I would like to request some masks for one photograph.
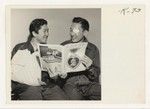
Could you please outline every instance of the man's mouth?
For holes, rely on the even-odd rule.
[[[73,40],[76,39],[76,36],[71,36],[72,41]]]

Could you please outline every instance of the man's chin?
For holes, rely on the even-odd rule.
[[[81,41],[83,38],[80,39],[74,38],[75,39],[71,38],[71,40],[73,43],[77,43]]]
[[[71,41],[75,43],[78,42],[76,39],[71,38]]]
[[[71,39],[71,40],[73,43],[77,43],[81,40],[75,40]]]
[[[74,43],[76,43],[78,41],[72,40],[70,40]]]
[[[39,44],[48,44],[46,42],[42,42]]]

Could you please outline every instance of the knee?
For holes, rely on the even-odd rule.
[[[68,100],[69,99],[67,95],[65,93],[60,87],[56,86],[52,87],[54,88],[47,88],[43,93],[44,100]]]
[[[82,100],[83,98],[83,97],[80,93],[77,88],[70,85],[65,85],[64,88],[63,88],[66,94],[69,98],[71,100]]]
[[[42,97],[40,89],[37,87],[32,86],[30,87],[27,89],[25,89],[27,90],[23,92],[19,95],[21,100],[42,100]]]
[[[93,84],[88,91],[88,94],[86,95],[89,95],[89,99],[94,100],[101,100],[101,85],[97,83],[95,84]]]

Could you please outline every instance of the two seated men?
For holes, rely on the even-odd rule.
[[[50,70],[45,71],[41,71],[39,57],[37,52],[38,44],[46,44],[49,34],[48,22],[46,20],[42,19],[34,19],[31,23],[29,27],[29,31],[30,33],[27,41],[23,43],[18,44],[13,48],[11,60],[12,62],[12,86],[11,84],[12,89],[12,93],[16,94],[12,98],[12,100],[18,99],[21,100],[101,100],[101,86],[99,81],[100,71],[100,65],[99,52],[98,48],[87,40],[86,36],[89,30],[89,23],[86,19],[79,17],[74,17],[72,21],[72,24],[70,28],[70,36],[71,36],[70,40],[64,41],[66,42],[61,43],[61,45],[65,45],[73,43],[77,43],[86,42],[88,43],[85,53],[85,54],[88,58],[92,60],[92,64],[87,64],[89,60],[83,59],[81,62],[85,65],[86,69],[85,71],[75,72],[74,73],[70,72],[66,75],[57,75],[56,77],[50,78],[49,74],[53,72],[48,71]]]

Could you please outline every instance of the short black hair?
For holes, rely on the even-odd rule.
[[[89,31],[89,23],[86,19],[79,17],[74,17],[72,21],[74,23],[80,23],[82,28],[84,29],[82,30],[86,30]]]
[[[40,27],[46,24],[47,25],[48,24],[46,20],[41,18],[36,18],[38,19],[34,19],[31,23],[29,27],[29,32],[30,34],[28,38],[28,41],[32,41],[30,40],[34,37],[32,33],[34,30],[35,33],[39,33],[37,32],[42,28]]]

